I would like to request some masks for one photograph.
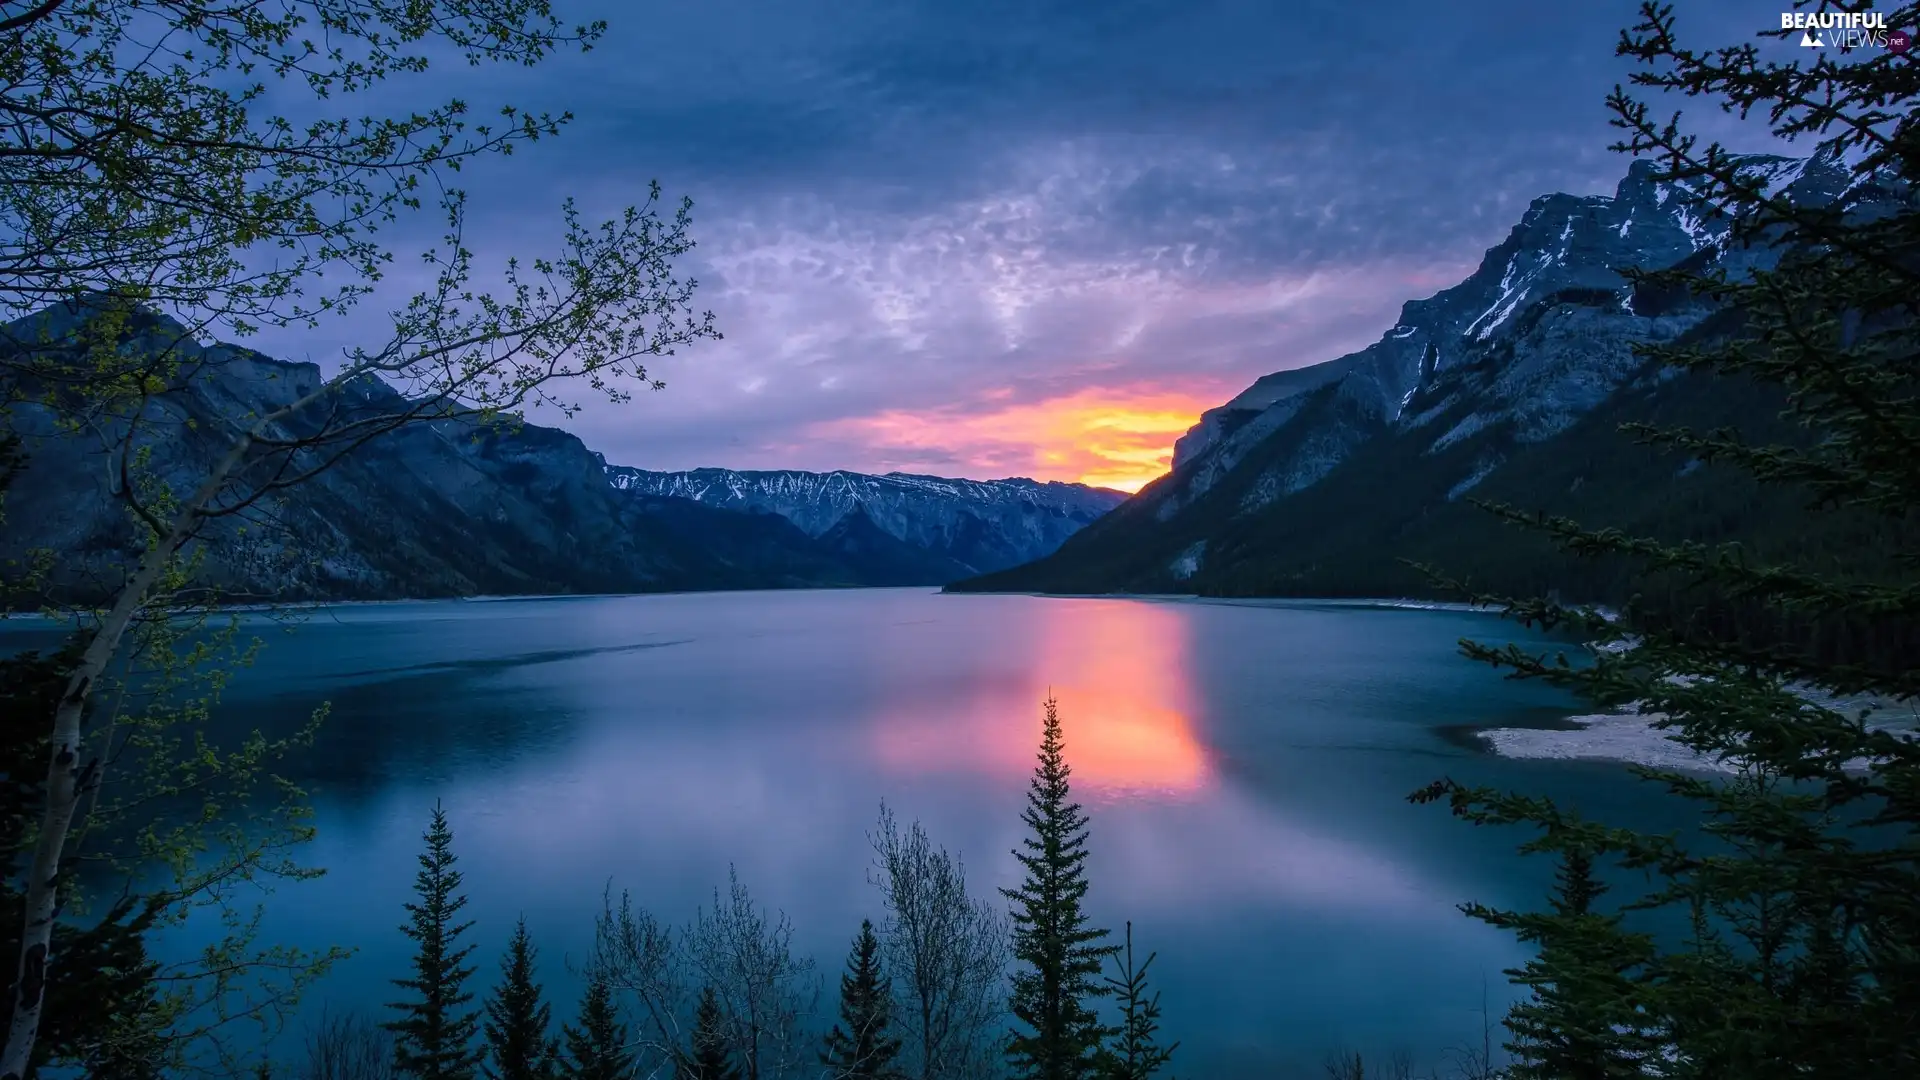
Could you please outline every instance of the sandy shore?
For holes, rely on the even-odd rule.
[[[1601,760],[1686,771],[1736,773],[1734,765],[1694,752],[1651,725],[1656,716],[1628,711],[1567,717],[1568,722],[1579,726],[1571,730],[1541,729],[1490,729],[1478,733],[1494,753],[1507,757],[1534,759],[1580,759]]]
[[[1680,771],[1728,774],[1738,773],[1738,763],[1700,754],[1671,738],[1667,732],[1652,726],[1659,716],[1629,709],[1618,712],[1567,717],[1574,729],[1490,729],[1478,733],[1494,753],[1513,758],[1603,760]],[[1874,703],[1877,707],[1871,722],[1877,728],[1920,733],[1920,703],[1889,704],[1857,700],[1835,701],[1810,692],[1807,698],[1846,713]]]

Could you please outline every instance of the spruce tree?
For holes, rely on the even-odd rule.
[[[560,1067],[561,1074],[568,1080],[630,1080],[634,1072],[635,1056],[628,1047],[628,1032],[619,1020],[612,996],[612,989],[604,969],[597,966],[590,971],[579,1011],[579,1026],[563,1025],[565,1054]]]
[[[405,904],[410,917],[401,931],[416,944],[411,977],[392,981],[411,997],[388,1005],[400,1013],[400,1018],[381,1025],[394,1033],[395,1065],[397,1073],[420,1080],[474,1080],[483,1055],[475,1040],[479,1025],[478,1013],[469,1007],[474,995],[464,987],[475,970],[463,964],[474,946],[457,944],[472,923],[456,921],[468,900],[460,890],[462,879],[452,847],[452,834],[444,810],[437,802],[424,838],[426,849],[420,856],[415,888],[419,901]]]
[[[1531,998],[1514,1006],[1505,1022],[1513,1037],[1506,1045],[1514,1060],[1506,1075],[1513,1080],[1625,1080],[1644,1076],[1643,1061],[1658,1049],[1657,1039],[1642,1030],[1629,973],[1643,962],[1652,945],[1646,937],[1621,933],[1621,916],[1597,911],[1594,904],[1608,889],[1596,876],[1593,855],[1577,845],[1564,849],[1549,912],[1519,915],[1469,906],[1469,911],[1492,924],[1510,929],[1523,941],[1540,946],[1538,954],[1521,968],[1507,972],[1514,982],[1532,989]]]
[[[1105,984],[1116,999],[1121,1018],[1101,1062],[1100,1080],[1148,1080],[1170,1062],[1179,1042],[1163,1047],[1157,1041],[1160,1013],[1159,992],[1148,990],[1148,970],[1156,954],[1151,954],[1135,967],[1130,921],[1125,924],[1124,943],[1120,952],[1116,954],[1117,974],[1106,977]]]
[[[557,1049],[550,1034],[551,1007],[544,1001],[534,973],[537,950],[531,941],[523,916],[518,922],[501,965],[501,981],[485,1004],[486,1021],[484,1027],[490,1061],[484,1072],[492,1080],[551,1080],[555,1073]]]
[[[1644,67],[1632,81],[1663,96],[1698,96],[1739,115],[1764,118],[1779,139],[1820,140],[1820,168],[1851,172],[1840,182],[1786,190],[1776,170],[1686,133],[1673,115],[1619,89],[1610,101],[1622,151],[1654,159],[1651,180],[1725,238],[1671,269],[1628,275],[1636,295],[1709,308],[1714,314],[1687,337],[1642,348],[1652,376],[1679,371],[1774,392],[1800,437],[1764,443],[1735,432],[1636,427],[1629,433],[1706,468],[1743,472],[1757,487],[1802,495],[1806,528],[1844,527],[1858,542],[1806,555],[1646,535],[1494,506],[1509,521],[1543,531],[1575,555],[1635,566],[1641,579],[1684,604],[1628,602],[1612,613],[1550,599],[1486,598],[1523,623],[1603,646],[1585,664],[1516,647],[1467,646],[1471,656],[1580,693],[1603,707],[1635,702],[1669,736],[1730,770],[1725,780],[1640,768],[1653,792],[1681,800],[1696,813],[1703,839],[1644,833],[1581,820],[1549,800],[1441,781],[1414,797],[1446,801],[1464,819],[1540,830],[1523,851],[1584,850],[1650,876],[1651,888],[1618,906],[1691,926],[1690,934],[1650,941],[1620,923],[1547,911],[1525,918],[1469,909],[1539,938],[1557,995],[1550,1010],[1517,1016],[1532,1038],[1563,1048],[1606,1032],[1619,1016],[1651,1044],[1647,1071],[1689,1077],[1890,1079],[1920,1075],[1920,742],[1889,711],[1910,713],[1920,693],[1920,299],[1920,62],[1876,45],[1846,53],[1745,44],[1707,51],[1683,46],[1673,7],[1648,3],[1618,51]],[[1910,3],[1887,15],[1888,27],[1910,33],[1920,9]],[[1762,33],[1797,43],[1799,29]]]
[[[680,1080],[741,1080],[742,1072],[735,1063],[726,1032],[726,1017],[719,999],[713,988],[709,986],[702,988],[695,1015],[690,1050],[681,1068]]]
[[[1116,951],[1103,943],[1108,931],[1092,927],[1081,906],[1088,887],[1085,868],[1088,821],[1082,807],[1071,800],[1070,775],[1056,701],[1050,696],[1044,704],[1043,736],[1022,819],[1029,833],[1015,853],[1026,874],[1020,887],[1001,890],[1012,904],[1014,971],[1009,1007],[1019,1026],[1011,1035],[1007,1051],[1009,1062],[1022,1080],[1081,1080],[1094,1074],[1106,1031],[1090,1003],[1110,991],[1099,979],[1104,960]]]
[[[840,1020],[827,1035],[821,1059],[830,1080],[897,1080],[901,1075],[895,1064],[902,1048],[901,1040],[891,1035],[892,983],[882,971],[879,956],[880,944],[870,920],[863,921],[840,982]]]

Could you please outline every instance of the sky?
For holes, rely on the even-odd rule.
[[[649,365],[667,387],[620,406],[590,403],[573,419],[536,412],[529,418],[569,428],[613,462],[647,468],[844,469],[1078,481],[1134,490],[1166,469],[1174,439],[1261,374],[1324,361],[1367,344],[1393,325],[1400,305],[1462,279],[1538,194],[1610,192],[1627,163],[1611,151],[1604,97],[1628,70],[1612,47],[1637,10],[1624,0],[1340,3],[1298,0],[555,0],[564,17],[610,22],[600,47],[528,69],[434,68],[404,90],[575,113],[562,137],[461,174],[473,202],[468,241],[483,265],[554,251],[560,202],[572,195],[589,217],[611,217],[658,179],[670,198],[693,197],[696,249],[685,263],[724,336]],[[1679,27],[1705,45],[1743,39],[1776,22],[1785,0],[1688,0]],[[368,327],[349,324],[257,344],[281,356],[326,361]]]

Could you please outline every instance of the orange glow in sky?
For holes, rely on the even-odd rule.
[[[1091,388],[1041,402],[995,405],[995,399],[1011,397],[1010,390],[988,395],[981,404],[915,412],[899,410],[829,422],[815,429],[821,435],[858,439],[873,445],[888,457],[888,467],[908,471],[952,471],[954,457],[964,463],[963,472],[976,477],[1022,475],[1041,480],[1073,481],[1134,492],[1170,469],[1173,442],[1196,422],[1201,412],[1230,397],[1208,386],[1193,392],[1141,387],[1112,389]]]
[[[1019,777],[1032,769],[1042,730],[1042,699],[1049,690],[1057,700],[1074,784],[1112,794],[1192,795],[1210,786],[1209,757],[1193,727],[1184,632],[1177,619],[1161,606],[1147,602],[1059,600],[1040,606],[1028,628],[1033,637],[1019,643],[1033,689],[999,680],[981,680],[955,694],[950,691],[936,710],[922,700],[889,717],[876,733],[880,758],[891,767],[933,772],[959,768]]]

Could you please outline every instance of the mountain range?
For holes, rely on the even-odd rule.
[[[1794,508],[1718,466],[1673,460],[1618,433],[1621,423],[1643,421],[1708,429],[1729,425],[1765,437],[1793,437],[1778,418],[1783,404],[1762,387],[1658,368],[1634,352],[1636,344],[1710,338],[1732,331],[1727,314],[1703,299],[1630,284],[1622,270],[1719,267],[1734,275],[1780,257],[1767,244],[1730,244],[1728,221],[1703,213],[1689,190],[1656,180],[1648,163],[1635,162],[1612,195],[1540,197],[1464,282],[1409,304],[1375,343],[1349,355],[1268,375],[1202,418],[1177,444],[1172,471],[1039,562],[951,585],[950,589],[1074,592],[1183,592],[1225,595],[1414,596],[1435,594],[1427,565],[1499,590],[1615,595],[1629,586],[1618,566],[1572,568],[1540,539],[1503,525],[1470,498],[1546,511],[1662,537],[1793,544]],[[1752,155],[1740,163],[1747,176],[1794,201],[1863,211],[1909,195],[1884,177],[1861,178],[1824,150],[1807,158]]]
[[[655,473],[609,465],[573,434],[533,424],[491,425],[452,418],[419,424],[371,440],[334,465],[249,513],[215,519],[196,548],[203,580],[229,599],[371,599],[441,596],[878,585],[936,585],[1038,558],[1126,496],[1119,492],[1027,480],[955,481],[925,476],[799,473]],[[90,599],[111,588],[137,556],[141,535],[113,493],[115,459],[104,450],[130,427],[125,419],[98,418],[83,436],[28,394],[8,407],[7,427],[22,436],[26,462],[9,477],[0,560],[16,578],[40,550],[59,553],[47,589],[65,599]],[[197,485],[229,443],[217,434],[235,418],[269,413],[319,386],[321,369],[225,344],[179,344],[186,331],[166,317],[142,314],[128,349],[176,350],[182,375],[143,408],[132,449],[155,485],[181,495]],[[369,378],[354,384],[353,408],[397,412],[405,402],[391,386]],[[38,341],[39,320],[71,320],[75,312],[52,310],[4,328],[0,341]]]
[[[1124,493],[1075,484],[1019,478],[981,481],[898,473],[873,475],[850,472],[747,471],[707,468],[681,472],[655,472],[610,465],[608,473],[617,489],[644,496],[685,498],[720,509],[778,513],[815,538],[830,536],[861,518],[898,541],[944,560],[953,578],[1006,569],[1042,558],[1125,499]]]
[[[1722,268],[1734,274],[1780,257],[1770,246],[1730,244],[1728,223],[1701,212],[1692,194],[1636,163],[1610,196],[1544,195],[1462,283],[1404,306],[1396,323],[1361,351],[1272,373],[1205,415],[1176,445],[1171,472],[1133,496],[1072,484],[843,472],[651,471],[612,464],[557,428],[441,420],[377,439],[252,517],[218,520],[202,545],[207,579],[231,597],[344,598],[921,584],[964,590],[1367,596],[1431,595],[1427,563],[1497,590],[1615,595],[1635,584],[1609,563],[1575,568],[1536,537],[1506,527],[1471,501],[1495,501],[1667,538],[1752,540],[1778,551],[1821,541],[1798,527],[1795,507],[1721,467],[1669,458],[1618,434],[1622,422],[1737,428],[1762,437],[1793,437],[1767,388],[1658,368],[1635,352],[1640,343],[1709,339],[1738,330],[1711,302],[1628,282],[1626,269]],[[10,479],[0,558],[18,569],[40,548],[61,552],[57,590],[81,596],[114,580],[137,549],[138,534],[112,495],[102,447],[126,428],[108,421],[82,440],[27,396],[9,407],[8,427],[26,437],[27,464]],[[218,344],[185,346],[187,377],[147,405],[136,447],[159,486],[183,492],[222,450],[221,419],[268,411],[318,385],[320,369]],[[1884,177],[1860,177],[1824,151],[1805,158],[1752,155],[1741,168],[1787,198],[1866,211],[1912,195]],[[183,331],[161,316],[143,316],[131,348],[159,348]],[[390,408],[403,401],[392,387],[366,379],[356,407]]]

